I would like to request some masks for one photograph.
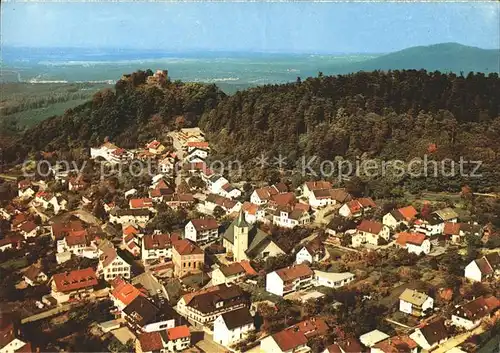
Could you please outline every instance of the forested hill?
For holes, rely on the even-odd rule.
[[[162,87],[145,83],[152,71],[137,72],[118,81],[114,91],[108,90],[96,94],[91,101],[69,110],[62,116],[52,118],[25,132],[17,142],[4,150],[4,158],[9,162],[22,160],[29,152],[73,149],[98,145],[107,137],[121,146],[131,148],[175,127],[180,116],[184,126],[200,125],[206,132],[213,147],[212,156],[230,159],[237,158],[252,169],[252,158],[265,154],[270,156],[282,154],[291,162],[304,155],[330,159],[336,156],[369,156],[386,159],[398,158],[404,160],[427,153],[430,145],[438,147],[433,152],[433,158],[457,158],[481,159],[491,166],[486,177],[491,184],[498,183],[500,160],[500,80],[497,73],[460,75],[411,70],[362,73],[339,76],[320,76],[282,85],[268,85],[242,91],[228,97],[214,85],[174,82],[168,82]]]
[[[75,148],[95,146],[103,142],[106,137],[124,148],[135,148],[137,144],[156,137],[168,128],[174,129],[176,118],[181,117],[185,125],[197,125],[198,121],[202,114],[215,108],[225,95],[217,86],[211,84],[172,82],[168,81],[162,86],[146,84],[147,77],[153,74],[151,70],[136,72],[130,75],[126,75],[116,83],[115,90],[108,89],[99,92],[88,102],[66,111],[64,115],[50,118],[23,133],[22,137],[5,150],[4,157],[11,162],[17,154],[19,160],[31,152],[61,150],[70,150]]]
[[[424,68],[429,71],[454,72],[458,74],[461,72],[482,72],[487,73],[500,71],[499,62],[499,49],[485,49],[463,45],[456,43],[441,43],[433,45],[413,47],[384,55],[365,61],[346,65],[343,72],[371,71],[375,70],[416,69]]]
[[[243,161],[247,161],[264,153],[270,156],[282,154],[291,162],[303,155],[330,159],[336,156],[371,156],[387,159],[398,158],[406,160],[416,156],[423,156],[431,145],[438,145],[433,157],[467,158],[498,162],[500,155],[500,122],[499,113],[500,81],[497,74],[470,74],[465,77],[451,74],[410,70],[402,71],[359,73],[343,76],[310,78],[304,81],[291,84],[266,86],[243,91],[222,101],[216,109],[203,116],[200,124],[215,143],[215,152],[222,157],[238,158]],[[497,174],[491,181],[496,183],[500,178]]]

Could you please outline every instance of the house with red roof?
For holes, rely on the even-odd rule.
[[[289,228],[293,228],[297,226],[305,226],[311,222],[311,218],[309,213],[305,210],[300,208],[282,207],[278,207],[273,214],[273,224],[279,227]]]
[[[479,282],[483,281],[487,279],[495,279],[500,277],[500,252],[493,252],[472,261],[465,267],[464,275],[468,280],[472,281]]]
[[[471,330],[480,325],[482,321],[492,316],[500,307],[500,300],[492,295],[490,296],[482,296],[466,303],[458,307],[453,311],[452,320],[453,325],[463,328],[467,330]]]
[[[266,204],[270,201],[272,196],[283,193],[287,193],[289,191],[287,186],[283,183],[279,183],[274,185],[260,188],[254,190],[251,195],[250,200],[253,204],[262,205]]]
[[[302,189],[303,195],[305,198],[309,198],[310,194],[314,191],[321,190],[327,190],[332,189],[332,183],[328,181],[322,180],[318,181],[308,181],[303,184]]]
[[[32,184],[31,180],[25,179],[18,182],[18,197],[22,199],[28,199],[33,197],[36,193],[35,189]]]
[[[310,347],[307,346],[307,342],[312,338],[324,336],[331,330],[322,318],[312,318],[298,323],[279,332],[266,337],[260,342],[260,352],[265,353],[305,353],[310,351]]]
[[[370,198],[359,198],[346,202],[339,210],[339,214],[344,217],[349,218],[355,218],[360,217],[367,211],[376,207],[375,202]]]
[[[188,222],[185,227],[185,238],[193,241],[198,244],[205,244],[216,240],[219,236],[219,225],[215,219],[211,217],[202,218],[194,219]]]
[[[140,334],[135,342],[136,353],[170,352],[176,352],[183,351],[191,346],[191,335],[189,329],[186,325],[178,326],[161,331],[149,332],[145,332]]]
[[[130,209],[152,209],[153,207],[153,200],[150,198],[133,198],[129,200],[129,205]]]
[[[402,224],[409,226],[412,221],[416,219],[418,212],[413,206],[410,205],[405,207],[393,210],[384,215],[383,218],[382,223],[392,229],[394,229]]]
[[[139,296],[146,296],[147,294],[143,292],[119,276],[110,282],[111,287],[111,291],[109,292],[110,298],[115,306],[118,310],[122,310],[127,306],[134,300]]]
[[[198,247],[195,243],[187,239],[181,239],[173,242],[172,259],[174,266],[174,274],[179,277],[181,277],[189,273],[196,273],[201,271],[204,265],[204,253],[202,249]]]
[[[325,189],[314,189],[310,191],[308,200],[311,207],[316,208],[324,207],[329,205],[333,205],[342,204],[351,200],[352,200],[352,196],[347,192],[345,188],[336,188],[334,189],[330,188]]]
[[[409,253],[413,253],[418,255],[423,254],[429,254],[431,249],[430,241],[425,234],[420,233],[408,232],[401,232],[396,235],[396,244],[400,247],[407,250]]]
[[[172,240],[170,234],[155,234],[157,233],[145,235],[142,239],[141,248],[141,259],[145,265],[155,262],[160,261],[164,261],[172,258]],[[177,240],[178,236],[174,239]]]
[[[240,282],[244,280],[248,276],[254,276],[258,274],[251,266],[250,262],[244,260],[240,262],[235,262],[228,265],[222,265],[218,268],[212,271],[212,285],[226,284],[230,284]]]
[[[356,233],[352,237],[352,247],[359,247],[366,244],[370,244],[375,246],[379,245],[382,240],[386,243],[390,240],[390,231],[389,227],[377,221],[369,220],[364,219],[356,228]]]
[[[245,214],[245,218],[248,223],[253,224],[257,221],[262,221],[263,223],[266,219],[265,218],[265,210],[258,205],[247,201],[245,201],[241,207],[241,208]]]
[[[165,204],[175,210],[188,207],[193,204],[195,200],[193,195],[189,193],[173,193],[175,194],[167,195],[163,196],[163,200]]]
[[[60,304],[70,301],[81,300],[89,297],[98,283],[97,276],[93,268],[87,268],[55,274],[51,279],[51,296]]]
[[[305,263],[301,264],[279,269],[275,271],[271,272],[266,275],[266,291],[268,292],[282,297],[293,292],[307,288],[313,285],[314,271]]]
[[[156,140],[154,140],[146,144],[146,150],[150,153],[155,155],[162,154],[165,150],[165,146],[160,142]]]
[[[19,232],[23,235],[25,239],[36,237],[40,228],[39,226],[32,221],[28,220],[28,221],[22,223],[18,228]]]
[[[57,254],[68,252],[76,256],[89,258],[92,259],[99,257],[95,240],[88,233],[86,229],[70,231],[63,238],[57,241]]]

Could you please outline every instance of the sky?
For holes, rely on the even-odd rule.
[[[66,2],[62,3],[22,2],[12,0],[8,2],[2,1],[1,41],[4,46],[158,49],[168,52],[199,51],[270,52],[305,53],[379,53],[395,51],[413,46],[452,42],[484,48],[500,48],[500,2],[438,3],[294,2],[277,3],[263,2],[110,2]]]

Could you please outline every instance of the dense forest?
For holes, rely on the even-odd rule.
[[[9,162],[20,161],[29,153],[42,150],[47,151],[87,147],[98,144],[107,138],[124,147],[132,147],[158,135],[158,131],[176,128],[176,122],[180,116],[184,126],[200,125],[205,131],[213,147],[212,156],[216,158],[229,159],[239,158],[250,170],[255,166],[254,159],[263,153],[269,156],[283,155],[290,161],[296,161],[302,156],[317,156],[321,159],[332,159],[336,156],[405,160],[431,153],[433,159],[460,158],[483,161],[483,177],[473,180],[454,178],[410,181],[414,188],[456,190],[465,184],[471,185],[474,190],[492,191],[500,179],[500,80],[497,73],[486,75],[479,73],[459,74],[421,71],[416,70],[360,72],[347,75],[313,77],[287,84],[262,86],[238,92],[228,97],[217,86],[197,83],[168,82],[162,87],[146,84],[147,77],[153,73],[149,70],[127,75],[117,82],[114,90],[105,90],[95,94],[92,100],[66,112],[63,116],[53,117],[26,131],[5,149],[3,157]],[[391,180],[386,186],[405,185],[405,180]],[[297,166],[287,163],[289,170]]]

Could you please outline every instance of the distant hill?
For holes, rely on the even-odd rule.
[[[413,47],[371,59],[361,62],[349,64],[344,66],[341,71],[346,72],[368,71],[379,70],[414,69],[423,69],[430,71],[452,72],[459,73],[462,71],[465,73],[471,72],[481,72],[485,73],[500,72],[500,49],[484,49],[463,45],[456,43],[443,43],[427,46],[421,46]]]

